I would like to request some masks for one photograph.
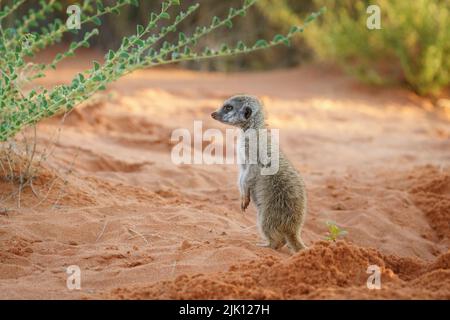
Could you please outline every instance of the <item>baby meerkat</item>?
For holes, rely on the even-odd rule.
[[[239,188],[241,196],[241,210],[245,211],[249,204],[251,199],[256,206],[258,219],[258,225],[267,242],[260,245],[272,248],[276,250],[287,244],[291,250],[296,251],[306,248],[300,236],[306,213],[306,193],[303,179],[280,151],[278,157],[278,170],[272,174],[263,174],[264,165],[259,158],[253,163],[246,161],[240,165],[239,182]],[[246,137],[245,133],[252,129],[258,132],[262,129],[267,129],[264,118],[264,113],[262,105],[256,97],[244,95],[238,95],[227,100],[219,110],[211,114],[212,118],[221,122],[240,128],[244,131],[239,140],[240,150],[245,150],[245,156],[250,154],[251,141]],[[267,139],[267,150],[271,150],[271,139]],[[256,143],[259,151],[260,146],[259,139]],[[269,157],[272,162],[272,156],[278,156],[270,154]]]

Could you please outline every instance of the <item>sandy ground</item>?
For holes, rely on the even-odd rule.
[[[7,198],[13,187],[5,181],[0,183],[3,210],[0,216],[0,298],[62,299],[97,298],[249,298],[303,299],[316,298],[450,298],[450,123],[447,117],[429,111],[426,102],[405,91],[370,89],[330,70],[310,67],[296,70],[224,75],[170,70],[152,70],[135,73],[111,86],[109,99],[104,95],[89,105],[72,112],[61,127],[61,117],[48,120],[39,127],[40,150],[51,154],[40,167],[34,183],[39,199],[27,188],[21,193],[21,209],[15,208],[18,199]],[[170,157],[172,131],[177,128],[193,129],[193,120],[202,120],[204,128],[227,128],[209,117],[227,96],[243,92],[258,95],[265,104],[270,127],[281,129],[281,147],[306,181],[309,206],[303,237],[309,249],[293,256],[285,247],[280,252],[254,245],[260,240],[256,226],[255,210],[252,206],[244,215],[240,213],[236,165],[174,165]],[[333,220],[349,233],[336,244],[324,241],[327,220]],[[367,267],[374,264],[382,269],[381,290],[366,289]],[[66,268],[77,264],[81,270],[81,290],[68,291]],[[51,75],[44,83],[50,84],[66,78],[76,70],[67,68]],[[54,180],[56,169],[60,178]]]

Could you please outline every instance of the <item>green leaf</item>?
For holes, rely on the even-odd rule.
[[[97,10],[100,12],[104,11],[104,6],[102,2],[103,1],[97,0],[96,2]]]
[[[115,55],[113,51],[111,50],[109,50],[108,55],[108,60],[109,60],[113,59]]]
[[[78,45],[78,43],[74,42],[73,41],[70,45],[69,49],[72,50],[73,50],[77,49]]]
[[[213,54],[212,50],[207,47],[204,49],[204,54],[207,56],[211,56]]]
[[[171,58],[173,60],[175,60],[179,58],[180,56],[179,52],[178,51],[174,51],[173,53],[172,51]]]
[[[228,45],[224,44],[223,43],[220,49],[220,52],[223,53],[225,53],[229,51],[229,49]]]
[[[245,0],[244,5],[245,6],[247,7],[252,5],[255,1],[256,0]]]
[[[148,53],[148,54],[150,57],[154,57],[156,55],[156,51],[152,48],[151,47]]]
[[[92,19],[93,23],[97,25],[98,26],[102,25],[101,24],[101,20],[97,17],[93,17]]]
[[[291,34],[292,34],[302,31],[302,28],[301,28],[297,26],[292,26],[289,32]]]
[[[180,43],[184,43],[186,40],[186,35],[182,32],[180,32],[179,35],[179,41]]]
[[[144,31],[145,30],[143,26],[138,24],[137,27],[137,35],[141,35]]]
[[[228,18],[225,22],[225,24],[230,30],[233,26],[233,24],[231,20],[229,19]]]
[[[262,39],[258,40],[257,40],[255,44],[255,47],[258,48],[264,48],[268,46],[268,42],[266,40]]]
[[[279,35],[274,36],[273,41],[273,42],[277,43],[285,41],[286,37],[283,35],[277,34]]]
[[[307,23],[312,21],[317,18],[317,14],[315,13],[313,13],[305,19],[306,24]]]
[[[170,19],[170,15],[166,12],[163,12],[159,15],[161,19]]]
[[[214,16],[212,21],[212,25],[214,26],[218,26],[216,25],[220,24],[221,21],[220,20],[217,16]]]
[[[123,58],[129,58],[129,56],[130,56],[128,52],[123,51],[123,52],[120,53],[120,57]]]
[[[187,56],[189,56],[191,53],[191,49],[190,48],[186,46],[184,49],[184,50],[183,54]]]

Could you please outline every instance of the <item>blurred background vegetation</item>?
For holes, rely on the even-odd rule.
[[[219,32],[206,38],[202,44],[214,49],[222,42],[235,43],[239,40],[251,42],[259,38],[272,38],[274,34],[288,32],[291,25],[299,25],[308,14],[324,6],[328,9],[327,13],[308,28],[303,37],[297,37],[289,47],[280,47],[251,54],[199,62],[184,62],[183,67],[196,69],[226,71],[247,70],[258,70],[274,68],[286,68],[317,60],[330,65],[336,65],[366,82],[379,85],[403,85],[422,95],[436,96],[448,89],[450,82],[450,0],[379,0],[375,1],[357,0],[259,0],[257,8],[250,11],[245,18],[237,19],[233,29]],[[140,0],[140,8],[129,6],[122,10],[120,16],[111,15],[104,17],[99,36],[93,42],[93,46],[102,50],[118,47],[123,36],[135,32],[136,24],[145,24],[151,12],[160,8],[160,0]],[[189,34],[198,25],[207,25],[214,15],[221,16],[226,15],[230,6],[237,7],[241,4],[242,0],[182,0],[184,8],[198,2],[201,6],[197,13],[182,24],[179,30]],[[381,10],[381,30],[370,30],[366,27],[367,7],[371,4],[377,4]],[[30,0],[18,10],[10,22],[27,12],[29,8],[39,7],[38,1]],[[65,12],[55,12],[53,18],[67,19]],[[65,7],[78,2],[61,0]],[[103,0],[104,4],[116,2],[113,0]],[[1,1],[2,5],[11,1]]]

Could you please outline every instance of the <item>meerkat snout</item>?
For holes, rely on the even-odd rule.
[[[304,183],[302,178],[281,151],[276,155],[271,153],[271,157],[278,156],[279,168],[274,174],[267,175],[262,173],[264,166],[260,159],[255,163],[241,163],[238,182],[241,198],[241,210],[246,211],[251,199],[255,205],[258,213],[258,225],[267,242],[263,245],[276,249],[280,248],[286,243],[294,252],[306,248],[300,236],[306,213],[306,193]],[[212,118],[226,124],[241,128],[246,133],[267,129],[264,119],[263,106],[257,98],[240,94],[225,101],[221,108],[211,114]],[[260,146],[257,138],[252,142],[244,133],[239,139],[239,150],[243,150],[248,155],[250,148],[256,148],[258,155]],[[270,150],[270,139],[267,143],[266,150]]]

